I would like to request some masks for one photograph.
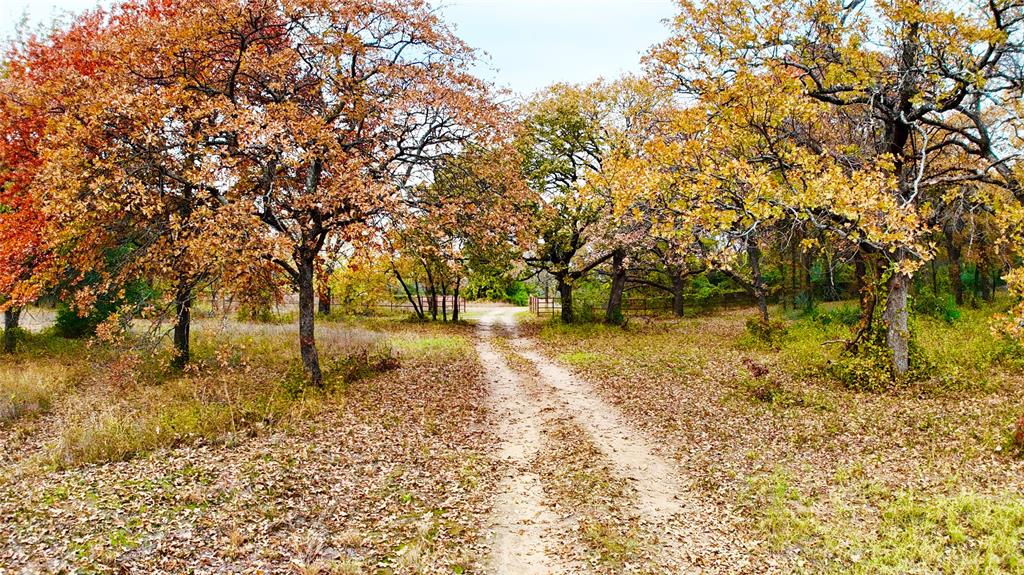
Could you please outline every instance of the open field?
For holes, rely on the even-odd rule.
[[[331,386],[323,392],[295,391],[291,327],[232,323],[227,333],[210,323],[198,326],[196,366],[184,374],[157,373],[145,360],[127,361],[105,349],[34,335],[21,352],[0,369],[5,405],[0,430],[3,448],[0,482],[0,571],[177,572],[188,569],[211,573],[239,571],[364,573],[388,566],[409,572],[466,570],[478,563],[481,510],[490,477],[488,447],[493,441],[483,424],[481,371],[464,330],[443,330],[391,321],[371,324],[382,331],[328,324],[318,333],[333,366]]]
[[[985,311],[952,326],[936,320],[921,319],[922,345],[934,363],[933,377],[914,386],[881,392],[851,390],[830,376],[828,367],[837,354],[822,344],[842,332],[835,327],[809,321],[796,322],[774,350],[752,339],[743,329],[748,309],[697,318],[634,324],[625,330],[598,327],[531,326],[547,352],[594,382],[597,390],[667,448],[706,499],[741,513],[746,539],[759,543],[758,552],[769,564],[785,564],[787,571],[813,573],[1018,573],[1024,571],[1024,463],[1012,449],[1010,436],[1020,415],[1024,381],[1019,367],[1020,349],[991,335],[985,327]]]
[[[745,331],[746,309],[693,318],[632,321],[625,328],[540,321],[509,306],[472,309],[478,326],[421,324],[384,316],[323,323],[320,329],[329,386],[321,392],[296,387],[291,326],[202,320],[196,329],[196,365],[183,373],[161,371],[155,359],[46,335],[31,335],[19,353],[0,370],[3,392],[0,563],[11,570],[84,572],[479,573],[1009,573],[1024,572],[1024,465],[1009,441],[1024,389],[1017,349],[968,324],[921,319],[924,351],[934,358],[935,377],[901,390],[856,391],[832,377],[833,350],[820,344],[837,333],[825,320],[790,320],[788,334],[770,347]]]
[[[10,18],[0,21],[0,507],[0,574],[332,575],[1024,575],[1024,1],[864,0],[542,0],[92,0],[58,0],[42,21],[37,0],[0,0]]]

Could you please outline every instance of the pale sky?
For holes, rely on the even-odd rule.
[[[651,46],[667,37],[667,27],[661,22],[675,14],[673,0],[445,0],[442,4],[446,20],[455,25],[459,36],[471,45],[488,53],[489,60],[479,74],[524,96],[555,82],[587,82],[601,77],[613,78],[627,72],[640,70],[640,57]],[[96,0],[0,0],[0,38],[11,38],[20,19],[26,14],[31,25],[49,21],[58,16],[96,6]]]

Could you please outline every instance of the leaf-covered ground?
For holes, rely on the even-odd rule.
[[[934,372],[923,382],[884,391],[855,391],[832,376],[836,347],[822,344],[843,335],[835,325],[802,317],[788,323],[789,333],[768,346],[745,331],[746,309],[678,320],[632,321],[624,328],[534,322],[486,328],[488,322],[510,323],[514,309],[479,310],[484,327],[421,325],[385,318],[324,322],[319,329],[330,389],[313,393],[300,388],[291,326],[199,322],[194,368],[182,374],[166,370],[160,358],[35,334],[0,372],[0,572],[161,573],[676,573],[1024,573],[1024,463],[1007,443],[1024,396],[1023,354],[986,332],[981,315],[952,325],[919,317],[916,329]]]
[[[121,461],[53,465],[51,454],[58,449],[60,429],[82,424],[69,418],[77,402],[100,404],[142,394],[135,387],[110,389],[90,373],[70,384],[72,389],[53,397],[53,405],[3,424],[4,440],[18,443],[17,455],[7,454],[0,495],[0,572],[160,572],[437,573],[470,572],[481,562],[481,518],[486,517],[490,440],[485,429],[480,367],[464,337],[426,328],[389,334],[401,366],[381,373],[371,373],[313,397],[296,399],[285,408],[287,415],[233,432],[180,437],[154,450],[129,454]],[[259,373],[270,372],[279,381],[287,376],[251,357],[254,366],[243,373],[259,388]],[[54,358],[34,352],[15,361],[37,366]],[[180,381],[163,381],[158,386],[182,385]]]
[[[626,329],[530,324],[548,352],[593,382],[601,396],[627,413],[630,420],[669,447],[687,476],[698,478],[703,497],[719,506],[738,505],[743,512],[745,539],[760,544],[753,558],[766,568],[780,565],[785,571],[813,573],[1024,573],[1024,461],[1006,451],[1007,438],[1023,408],[1024,378],[1015,362],[986,360],[989,347],[1001,345],[984,327],[984,319],[952,326],[922,318],[918,324],[922,344],[934,363],[930,380],[900,389],[874,392],[854,391],[830,377],[828,367],[837,358],[826,343],[836,331],[798,320],[776,349],[751,340],[744,327],[749,309],[681,320],[633,321]]]

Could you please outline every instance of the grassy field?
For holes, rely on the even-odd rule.
[[[784,571],[807,573],[1024,573],[1024,462],[1011,443],[1015,423],[1024,413],[1020,347],[993,334],[990,328],[993,309],[969,310],[954,323],[927,317],[915,318],[916,334],[929,369],[921,380],[882,390],[865,390],[841,377],[842,347],[829,342],[849,336],[849,329],[839,321],[849,311],[839,306],[808,315],[789,313],[785,333],[770,344],[751,336],[744,327],[752,311],[740,310],[681,320],[631,321],[625,329],[597,325],[573,326],[535,321],[529,324],[547,351],[595,382],[601,393],[662,442],[685,467],[703,493],[719,505],[743,513],[749,541],[758,542],[763,566],[785,565]]]
[[[302,387],[293,325],[204,319],[194,327],[194,364],[183,372],[168,369],[166,348],[124,347],[61,339],[47,332],[26,335],[17,354],[0,366],[0,563],[39,571],[114,572],[220,572],[250,569],[296,573],[485,573],[488,512],[499,466],[482,365],[473,350],[478,336],[471,325],[439,325],[386,317],[337,317],[317,327],[328,386],[321,391]],[[521,336],[538,342],[547,356],[574,369],[675,461],[695,492],[721,512],[737,516],[749,563],[743,572],[1024,574],[1024,459],[1012,436],[1024,409],[1024,351],[992,330],[995,308],[964,311],[961,319],[914,318],[923,369],[915,381],[879,387],[855,379],[837,341],[849,336],[849,304],[832,304],[810,314],[772,309],[784,327],[768,342],[747,331],[750,310],[730,310],[698,317],[632,320],[623,328],[596,324],[569,326],[520,314]],[[630,480],[616,474],[579,421],[552,416],[542,428],[544,443],[532,464],[542,480],[544,503],[579,527],[560,553],[596,572],[615,573],[642,563],[658,544],[631,510]],[[527,384],[540,374],[519,354],[514,339],[498,336],[492,344]]]
[[[29,335],[17,355],[0,367],[0,564],[35,570],[89,573],[265,570],[291,573],[461,572],[477,566],[482,501],[489,481],[488,436],[482,425],[480,370],[463,327],[438,327],[382,318],[322,324],[318,335],[329,384],[324,391],[303,390],[296,367],[294,326],[204,321],[195,326],[195,364],[183,373],[166,368],[164,351],[116,349],[39,334]]]

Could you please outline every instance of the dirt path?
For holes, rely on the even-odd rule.
[[[631,488],[630,502],[641,526],[658,541],[646,568],[668,573],[742,572],[744,555],[729,534],[732,521],[698,498],[670,460],[660,455],[651,440],[627,422],[615,407],[601,399],[587,382],[543,356],[531,340],[515,336],[514,309],[493,311],[482,318],[478,352],[492,382],[492,402],[497,414],[499,432],[503,439],[502,456],[513,464],[496,496],[494,527],[493,569],[496,574],[580,572],[578,566],[558,566],[549,553],[557,544],[557,518],[544,507],[542,480],[528,466],[546,439],[542,431],[545,414],[570,418],[585,431],[618,476],[626,480]],[[512,352],[525,363],[518,367],[532,372],[533,393],[529,393],[523,375],[514,371],[488,341],[495,334],[498,323],[504,336],[511,337]]]
[[[499,456],[507,464],[495,494],[491,531],[493,537],[491,570],[498,575],[567,573],[571,570],[559,562],[550,552],[557,544],[558,519],[542,502],[544,495],[540,476],[530,468],[542,445],[542,409],[523,388],[521,379],[487,341],[493,336],[495,324],[511,312],[500,309],[481,317],[480,324],[482,339],[477,342],[477,351],[491,387],[491,408],[496,415],[497,433],[501,440]]]

